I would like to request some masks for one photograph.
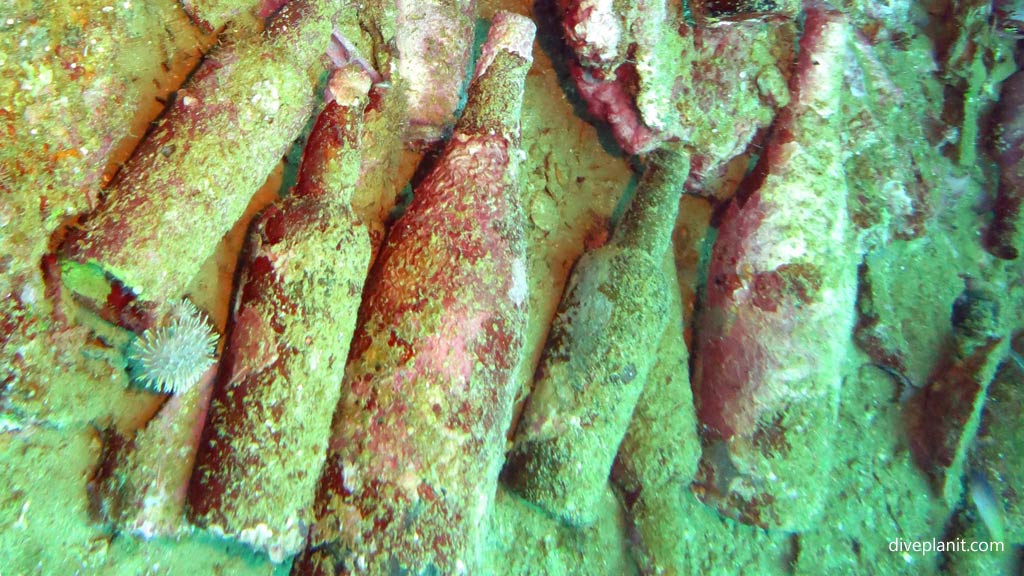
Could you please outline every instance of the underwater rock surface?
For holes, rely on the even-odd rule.
[[[170,0],[58,3],[11,0],[0,21],[0,395],[0,573],[105,574],[1015,574],[1023,558],[1024,382],[1024,217],[1021,206],[1022,9],[1012,1],[588,0],[368,0],[357,5],[319,0]],[[194,342],[147,337],[173,326],[184,309],[194,318]]]

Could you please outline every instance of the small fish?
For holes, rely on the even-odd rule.
[[[997,499],[991,486],[984,473],[976,469],[971,471],[969,478],[969,490],[970,498],[977,510],[991,537],[995,541],[1003,542],[1005,537],[1002,506]]]
[[[1024,358],[1012,348],[1010,348],[1008,353],[1010,358],[1014,361],[1018,369],[1024,372]]]
[[[913,397],[920,392],[921,388],[913,383],[909,378],[900,371],[895,368],[879,363],[870,364],[881,370],[891,377],[898,385],[899,394],[897,396],[899,404],[906,404]]]

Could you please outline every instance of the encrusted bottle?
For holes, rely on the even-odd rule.
[[[231,329],[189,493],[190,519],[195,523],[267,553],[276,563],[301,551],[311,519],[311,507],[327,447],[332,415],[339,399],[342,377],[370,258],[370,240],[366,231],[348,206],[359,177],[361,120],[371,79],[355,64],[334,72],[329,88],[334,97],[319,117],[307,144],[296,189],[288,197],[266,209],[257,219],[249,237]]]
[[[495,17],[470,86],[467,107],[437,164],[418,188],[407,211],[391,228],[367,284],[315,508],[316,520],[306,552],[293,565],[294,574],[476,573],[483,525],[495,494],[516,388],[514,373],[522,355],[528,293],[523,215],[518,190],[519,118],[526,73],[532,61],[533,23],[524,17],[502,12]]]
[[[735,201],[726,212],[710,259],[706,292],[696,334],[694,393],[705,448],[694,489],[705,503],[744,523],[797,531],[811,527],[829,492],[834,437],[837,427],[842,369],[851,340],[856,294],[857,251],[849,221],[840,132],[840,102],[850,29],[842,15],[821,8],[808,8],[792,85],[793,99],[777,121],[754,177],[762,182],[744,202]]]
[[[111,278],[144,301],[163,303],[179,299],[202,264],[243,213],[251,199],[302,130],[313,109],[316,78],[322,69],[318,59],[326,50],[331,33],[330,10],[323,0],[293,0],[272,19],[266,33],[246,38],[209,54],[129,161],[122,168],[100,208],[73,231],[64,247],[64,283],[95,308],[102,308],[108,296]]]
[[[680,150],[666,148],[652,153],[635,197],[608,244],[582,257],[575,268],[548,337],[530,397],[516,430],[514,443],[502,479],[514,491],[570,525],[586,525],[594,520],[595,503],[607,484],[612,464],[652,365],[668,319],[667,292],[672,289],[661,269],[661,261],[669,246],[683,188],[689,169],[689,156]]]

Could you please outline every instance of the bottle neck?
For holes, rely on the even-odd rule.
[[[649,162],[632,201],[615,231],[612,241],[614,245],[642,250],[659,259],[669,247],[678,212],[679,201],[689,172],[689,155],[680,148],[672,147],[659,149],[649,155]]]

